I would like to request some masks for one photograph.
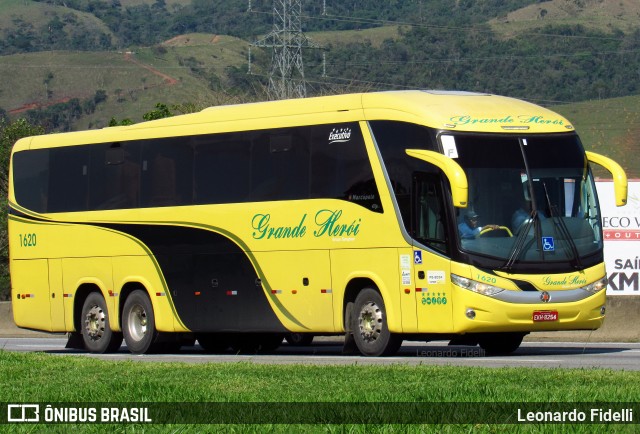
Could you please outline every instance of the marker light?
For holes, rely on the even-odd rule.
[[[504,289],[484,283],[476,281],[453,274],[451,274],[451,279],[454,284],[464,289],[466,289],[476,293],[488,296],[492,296],[504,291]]]
[[[606,288],[608,284],[608,280],[606,276],[604,276],[604,277],[595,282],[580,288],[584,290],[592,293],[596,293]]]

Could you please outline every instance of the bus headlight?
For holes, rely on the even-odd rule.
[[[451,274],[452,283],[464,289],[484,295],[488,296],[492,296],[501,292],[505,289],[498,287],[494,286],[481,282],[476,281],[453,274]]]
[[[606,288],[608,284],[608,280],[606,276],[588,285],[579,288],[592,293],[596,293]]]

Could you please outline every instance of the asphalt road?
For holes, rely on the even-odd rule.
[[[516,352],[508,356],[488,356],[478,347],[448,346],[446,342],[405,342],[396,356],[381,358],[370,358],[342,354],[342,345],[339,339],[327,337],[316,338],[313,345],[306,347],[294,347],[285,343],[273,353],[256,355],[228,354],[214,355],[204,353],[199,346],[183,347],[179,353],[146,355],[131,355],[123,345],[118,353],[102,355],[96,355],[65,348],[66,338],[19,337],[21,338],[0,338],[0,348],[9,351],[32,352],[43,352],[63,356],[79,356],[97,358],[105,360],[130,360],[148,362],[167,361],[177,361],[191,363],[222,363],[245,362],[269,364],[284,364],[381,365],[390,364],[471,366],[498,368],[503,367],[574,368],[598,368],[635,371],[640,370],[640,343],[584,342],[580,343],[568,342],[524,342]]]

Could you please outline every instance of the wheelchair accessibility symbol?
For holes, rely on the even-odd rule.
[[[542,241],[543,251],[553,251],[555,250],[554,241],[553,237],[542,237]]]
[[[414,251],[414,263],[417,264],[422,264],[422,252],[420,251]]]

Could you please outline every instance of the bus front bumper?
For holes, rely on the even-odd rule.
[[[564,330],[595,330],[602,325],[605,315],[605,289],[578,301],[559,303],[546,302],[532,303],[510,303],[453,286],[453,323],[455,333],[559,331]]]

